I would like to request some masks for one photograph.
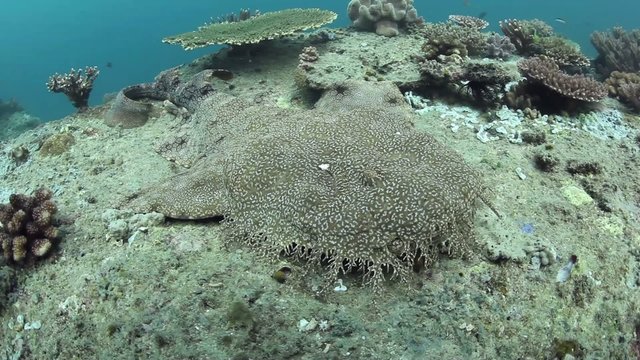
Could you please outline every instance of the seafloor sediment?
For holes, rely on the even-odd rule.
[[[2,271],[16,279],[0,313],[2,356],[29,359],[147,358],[196,359],[547,359],[559,358],[630,359],[639,321],[638,313],[640,276],[639,171],[638,118],[619,110],[619,104],[609,100],[592,112],[578,117],[559,116],[525,120],[524,114],[506,109],[487,112],[408,95],[416,105],[415,126],[456,150],[483,175],[492,192],[494,205],[503,217],[497,218],[489,208],[480,208],[476,221],[477,251],[467,259],[441,258],[433,268],[414,273],[406,283],[389,281],[380,290],[362,286],[357,274],[343,278],[347,291],[317,293],[314,288],[323,283],[324,272],[288,258],[263,258],[246,245],[226,242],[216,221],[176,221],[154,215],[138,216],[121,207],[127,198],[142,188],[183,169],[165,160],[153,149],[175,124],[176,116],[161,111],[144,126],[131,129],[110,128],[103,123],[105,106],[46,124],[2,144],[0,202],[5,203],[10,193],[29,193],[42,186],[53,189],[64,237],[52,256],[29,268]],[[217,84],[219,90],[259,103],[305,108],[307,102],[293,81],[303,40],[273,43],[252,59],[209,56],[186,66],[195,70],[205,67],[226,68],[235,74],[234,80]],[[363,49],[369,66],[384,49],[372,45],[376,35],[347,32],[334,41],[316,45],[320,53],[335,48]],[[42,153],[42,142],[60,134],[73,138],[60,155]],[[370,69],[349,67],[363,58],[346,57],[343,64],[336,62],[334,75],[347,73],[364,78]],[[544,142],[535,145],[519,142],[515,133],[544,133]],[[574,254],[578,260],[568,279],[558,282],[556,277]],[[293,271],[284,283],[274,280],[271,274],[285,265]],[[10,155],[19,147],[28,150],[28,157],[19,163]],[[555,164],[553,171],[543,171],[540,164]],[[384,41],[406,41],[402,36]]]

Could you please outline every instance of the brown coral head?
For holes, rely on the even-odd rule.
[[[456,24],[460,26],[473,28],[480,30],[485,28],[489,26],[489,23],[483,19],[476,17],[472,16],[460,15],[449,15],[448,19]]]

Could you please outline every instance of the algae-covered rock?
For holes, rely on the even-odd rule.
[[[71,133],[65,132],[61,133],[55,134],[47,138],[43,143],[40,149],[40,154],[44,156],[53,156],[60,155],[68,151],[75,142],[75,137]]]

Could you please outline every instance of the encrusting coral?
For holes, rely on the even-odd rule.
[[[204,100],[193,118],[192,135],[200,133],[207,145],[193,143],[207,155],[189,171],[146,189],[127,205],[140,212],[157,211],[174,218],[190,219],[224,216],[223,224],[227,234],[246,243],[260,253],[274,258],[283,252],[310,260],[312,265],[328,258],[331,281],[341,272],[361,270],[366,281],[378,284],[388,275],[405,279],[412,270],[412,265],[431,264],[441,252],[456,255],[468,254],[473,248],[473,222],[477,200],[487,200],[487,190],[480,176],[464,162],[460,156],[428,135],[413,129],[411,109],[396,86],[390,83],[347,82],[327,90],[312,110],[284,109],[268,106],[254,106],[240,99],[218,94]]]
[[[242,45],[259,43],[259,42],[293,34],[296,32],[316,28],[334,21],[338,17],[336,13],[325,10],[311,8],[309,9],[289,9],[273,12],[269,12],[247,18],[246,20],[234,22],[212,23],[201,27],[195,31],[167,37],[162,40],[166,43],[181,45],[185,50],[190,50],[216,44]]]
[[[33,196],[21,194],[11,194],[9,203],[0,205],[0,241],[4,258],[7,263],[14,265],[22,265],[32,260],[46,256],[51,250],[60,235],[60,231],[53,223],[53,217],[57,210],[55,203],[51,199],[53,194],[50,189],[40,188],[34,192]]]
[[[391,37],[399,34],[399,28],[406,27],[407,24],[416,23],[421,23],[423,19],[418,16],[417,11],[413,5],[413,0],[351,0],[347,7],[347,13],[356,28],[370,31],[374,31],[379,35]]]
[[[72,103],[79,111],[85,111],[88,107],[88,101],[93,88],[93,84],[99,73],[98,67],[93,66],[91,67],[86,67],[83,72],[82,70],[71,69],[69,73],[62,75],[57,73],[51,76],[46,84],[49,91],[57,93],[64,93]]]

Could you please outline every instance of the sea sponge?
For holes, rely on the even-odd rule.
[[[57,211],[57,207],[51,198],[53,194],[49,189],[41,188],[34,192],[33,196],[21,194],[11,194],[9,203],[0,205],[0,242],[3,255],[7,263],[14,265],[23,265],[29,262],[48,255],[60,236],[60,231],[54,224],[54,216]]]
[[[145,100],[149,99],[156,100],[165,100],[167,96],[163,97],[156,90],[152,84],[136,84],[125,88],[119,91],[110,108],[105,115],[104,120],[107,125],[112,127],[119,126],[126,129],[138,127],[144,125],[148,119],[152,109],[152,104]]]
[[[411,23],[417,23],[423,20],[417,15],[417,11],[413,5],[413,0],[353,0],[348,3],[347,9],[348,15],[356,28],[364,30],[374,31],[379,35],[391,37],[399,34],[399,28],[403,27]]]
[[[195,31],[167,37],[161,40],[166,43],[181,45],[184,49],[189,50],[216,44],[226,44],[233,45],[254,44],[266,40],[293,34],[299,31],[313,29],[332,22],[336,19],[337,14],[330,11],[313,8],[308,9],[289,9],[273,12],[269,12],[254,16],[242,21],[234,22],[214,23],[203,26]]]

